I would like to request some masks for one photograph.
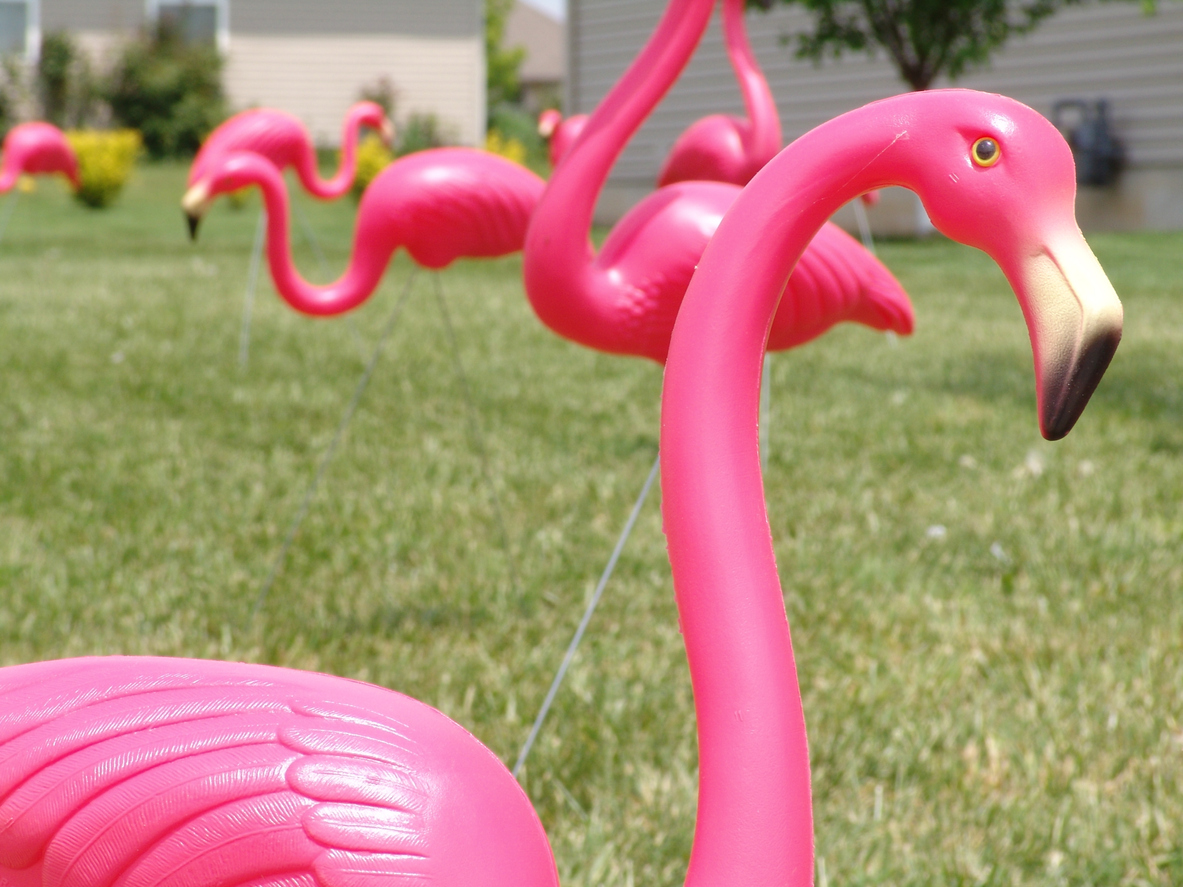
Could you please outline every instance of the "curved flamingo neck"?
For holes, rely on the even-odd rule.
[[[592,273],[595,253],[588,239],[595,206],[612,166],[628,142],[684,69],[709,23],[715,0],[671,0],[648,43],[590,116],[580,136],[553,175],[532,218],[525,245],[525,273],[528,297],[543,321],[562,332],[574,314],[582,315],[580,340],[590,340],[587,327],[611,329],[612,297],[599,289]],[[551,308],[561,304],[568,307],[558,317]],[[606,333],[605,343],[613,341],[611,335]]]
[[[348,113],[342,126],[341,157],[337,172],[327,180],[320,177],[316,151],[310,141],[296,170],[302,184],[307,191],[318,198],[328,200],[337,199],[347,193],[353,182],[356,171],[356,162],[360,128],[363,124],[362,119],[366,113],[365,109],[354,107]]]
[[[666,365],[661,436],[663,511],[681,624],[692,677],[699,732],[700,778],[698,815],[687,885],[811,885],[813,870],[812,817],[808,749],[796,668],[764,501],[758,447],[758,423],[762,357],[773,315],[792,268],[831,212],[863,191],[886,182],[874,172],[876,156],[888,154],[897,137],[888,115],[871,112],[820,127],[779,154],[739,196],[708,246],[681,308]]]
[[[754,55],[748,38],[744,14],[745,0],[723,0],[723,23],[727,52],[743,98],[750,126],[747,136],[749,153],[758,161],[757,169],[769,160],[782,147],[782,133],[778,111],[767,81]]]
[[[364,302],[377,286],[397,244],[389,234],[384,238],[380,232],[369,232],[367,205],[364,198],[358,212],[358,221],[350,263],[344,274],[334,282],[323,286],[315,286],[303,279],[293,265],[289,243],[288,197],[281,174],[268,161],[251,155],[243,161],[250,164],[249,179],[261,187],[267,212],[267,253],[274,284],[281,297],[297,310],[311,315],[326,316],[345,312]]]

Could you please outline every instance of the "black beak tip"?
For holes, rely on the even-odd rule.
[[[1099,336],[1088,345],[1077,361],[1072,378],[1062,380],[1056,386],[1063,394],[1046,410],[1041,432],[1048,441],[1061,440],[1071,431],[1085,408],[1109,365],[1120,341],[1121,335],[1119,331]]]
[[[201,217],[196,215],[185,213],[185,217],[187,222],[190,239],[195,242],[197,238]]]

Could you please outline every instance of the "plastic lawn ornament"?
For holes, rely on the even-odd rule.
[[[688,62],[709,21],[714,0],[671,0],[652,38],[589,118],[579,138],[555,171],[532,218],[526,240],[523,271],[527,295],[540,319],[558,334],[598,351],[643,356],[663,363],[681,299],[707,242],[741,188],[717,182],[684,182],[658,189],[629,211],[612,230],[597,255],[588,240],[595,204],[615,160]],[[817,235],[788,284],[791,294],[770,328],[770,349],[781,350],[807,342],[838,322],[852,319],[876,328],[910,333],[913,315],[905,293],[886,268],[850,236],[829,223]]]
[[[276,290],[295,310],[318,316],[340,314],[360,305],[374,292],[396,248],[405,247],[416,263],[432,269],[442,269],[460,257],[496,257],[521,250],[528,222],[545,186],[541,179],[526,168],[488,152],[462,148],[440,148],[409,154],[386,167],[364,192],[358,210],[353,250],[348,268],[338,280],[320,287],[307,283],[294,268],[288,243],[288,196],[276,166],[256,154],[241,152],[219,156],[210,163],[202,178],[201,190],[191,189],[182,204],[192,226],[196,226],[216,196],[255,184],[261,188],[267,212],[267,255]]]
[[[743,186],[782,148],[782,135],[779,117],[773,96],[753,53],[748,39],[744,17],[745,0],[723,0],[722,13],[727,52],[741,92],[748,117],[744,119],[730,115],[717,114],[699,119],[676,139],[659,174],[658,185],[663,186],[681,181],[698,180],[721,181]]]
[[[75,189],[79,188],[78,161],[63,132],[51,124],[43,122],[27,122],[14,126],[5,136],[2,147],[3,156],[0,160],[0,194],[13,190],[22,174],[63,174]]]
[[[321,199],[330,200],[339,198],[348,192],[354,180],[359,132],[363,126],[378,131],[388,148],[393,140],[393,127],[382,108],[373,102],[365,101],[352,105],[342,126],[340,166],[336,174],[326,181],[320,177],[315,149],[306,128],[298,119],[283,111],[265,108],[253,109],[236,114],[221,124],[207,137],[190,168],[186,201],[199,202],[207,197],[205,181],[215,160],[236,151],[251,151],[264,157],[281,170],[292,167],[307,193]]]
[[[1121,304],[1075,225],[1072,157],[1058,133],[1036,112],[1008,99],[960,90],[911,94],[876,103],[823,125],[782,152],[739,198],[704,255],[674,332],[665,377],[662,432],[664,520],[698,723],[700,779],[695,835],[686,882],[689,887],[766,884],[808,887],[813,877],[812,809],[805,726],[786,614],[768,530],[756,442],[758,380],[767,331],[793,266],[833,209],[868,189],[897,183],[917,190],[942,232],[993,255],[1018,293],[1033,344],[1041,429],[1049,439],[1066,435],[1086,403],[1120,340]],[[496,757],[444,715],[403,695],[353,681],[268,666],[110,656],[0,668],[0,879],[14,887],[281,885],[285,887],[394,887],[433,883],[459,887],[555,887],[558,877],[544,833],[525,796]]]
[[[572,146],[586,124],[589,115],[579,114],[563,119],[562,113],[555,109],[546,109],[538,117],[538,133],[548,144],[549,159],[552,167],[556,167]]]

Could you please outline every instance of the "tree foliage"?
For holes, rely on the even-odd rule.
[[[163,23],[126,46],[112,71],[105,95],[117,124],[141,131],[146,150],[153,158],[191,155],[199,148],[203,139],[226,115],[226,105],[221,82],[222,60],[213,47],[186,43],[175,29]]]
[[[514,0],[485,0],[485,29],[487,76],[487,106],[492,109],[503,103],[517,102],[521,95],[519,76],[520,66],[526,55],[526,50],[522,47],[506,48],[502,46],[506,23]]]
[[[797,36],[797,56],[819,61],[829,54],[836,58],[849,51],[873,53],[880,49],[887,52],[900,74],[913,90],[926,90],[940,74],[955,80],[972,66],[981,65],[1012,36],[1030,32],[1061,7],[1076,4],[1081,0],[894,0],[778,0],[803,6],[813,14],[813,30]],[[768,9],[775,0],[757,0],[758,4]]]

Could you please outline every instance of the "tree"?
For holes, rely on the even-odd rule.
[[[518,70],[527,53],[523,47],[504,48],[502,44],[507,18],[515,0],[485,0],[485,35],[487,70],[487,106],[492,110],[501,104],[517,102],[521,94]]]
[[[878,49],[886,50],[901,76],[915,90],[925,90],[942,74],[954,80],[972,66],[981,65],[1012,36],[1030,32],[1061,7],[1077,4],[1080,0],[892,0],[752,0],[767,10],[775,2],[795,3],[807,8],[813,15],[814,31],[798,35],[797,56],[819,61],[828,54],[836,58],[850,51],[874,53]]]

